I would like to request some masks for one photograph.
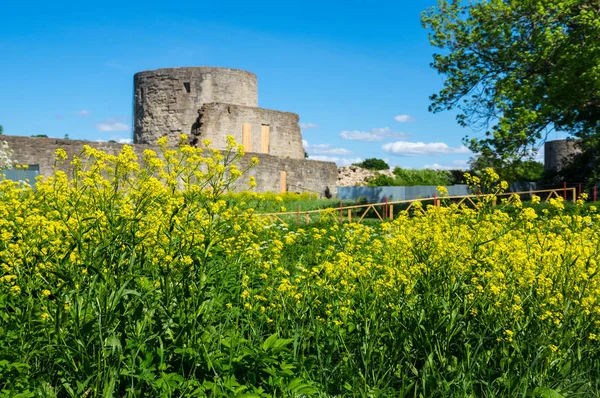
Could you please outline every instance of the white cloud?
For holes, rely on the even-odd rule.
[[[87,117],[91,115],[90,111],[86,110],[80,110],[77,114],[82,117]]]
[[[363,161],[363,159],[359,157],[353,158],[343,158],[320,155],[312,156],[314,155],[309,155],[309,160],[314,160],[330,162],[334,162],[339,166],[346,166],[350,165],[354,163],[359,163]]]
[[[392,137],[396,138],[407,137],[408,134],[400,132],[393,132],[388,126],[383,128],[375,128],[368,131],[361,131],[357,130],[347,131],[343,131],[339,134],[341,138],[349,140],[363,141],[374,142],[380,142]]]
[[[131,138],[124,138],[120,136],[111,136],[108,140],[100,139],[95,140],[95,142],[114,142],[122,144],[131,144],[133,143],[133,139]]]
[[[363,158],[344,158],[339,156],[351,155],[353,152],[343,148],[338,148],[334,147],[329,144],[309,144],[307,140],[302,140],[303,147],[307,151],[309,160],[314,160],[330,162],[334,162],[340,166],[346,166],[355,163],[361,162]],[[328,156],[333,155],[335,156]]]
[[[449,165],[443,165],[436,163],[431,164],[423,166],[423,169],[440,170],[464,170],[468,168],[469,167],[468,160],[455,160]]]
[[[107,120],[97,124],[96,125],[97,130],[104,132],[111,132],[126,131],[131,130],[129,126],[121,122],[114,120]]]
[[[410,122],[414,122],[415,120],[415,119],[408,115],[404,114],[400,115],[395,116],[394,120],[401,123]]]
[[[302,140],[303,146],[306,151],[310,154],[321,155],[350,155],[354,152],[348,150],[344,148],[338,148],[334,147],[329,144],[309,144],[307,140]]]
[[[400,141],[385,144],[381,147],[383,151],[392,155],[401,156],[426,156],[450,154],[466,154],[470,153],[469,149],[463,145],[463,146],[456,148],[451,147],[446,144],[441,142],[431,143]]]
[[[303,130],[319,128],[319,125],[318,125],[314,123],[299,123],[300,128]]]

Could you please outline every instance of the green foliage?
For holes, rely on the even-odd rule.
[[[4,134],[3,133],[3,127],[4,126],[0,125],[0,135]]]
[[[406,186],[429,185],[439,186],[452,185],[457,183],[453,175],[450,171],[444,170],[416,169],[404,169],[397,166],[394,170],[394,176],[379,174],[370,180],[368,184],[370,186]]]
[[[145,151],[143,168],[130,146],[125,146],[117,157],[86,147],[81,158],[73,159],[71,179],[57,169],[54,177],[38,181],[35,188],[0,178],[0,213],[5,215],[0,244],[0,397],[44,396],[207,396],[216,397],[249,396],[261,397],[306,395],[316,392],[295,357],[293,340],[287,332],[285,337],[267,323],[253,331],[241,326],[253,314],[244,309],[240,294],[243,279],[239,267],[251,262],[249,226],[255,233],[265,233],[264,225],[247,205],[228,206],[222,195],[246,170],[235,166],[243,151],[228,142],[228,151],[210,151],[208,156],[198,156],[202,149],[185,146],[174,152],[161,145],[161,158],[153,151]],[[9,216],[6,211],[12,200],[18,200],[22,213]],[[49,231],[37,239],[29,233],[44,223]],[[56,164],[67,162],[67,153],[60,148],[56,153]],[[39,250],[36,254],[24,256],[17,247]],[[33,222],[27,203],[40,215]],[[75,212],[90,217],[72,218]],[[193,173],[205,164],[204,173]],[[65,223],[73,227],[66,233]]]
[[[309,192],[298,193],[290,192],[279,194],[268,192],[258,194],[253,192],[238,192],[236,193],[229,193],[224,196],[229,206],[238,205],[248,206],[261,213],[271,213],[288,211],[288,212],[316,210],[330,208],[338,208],[340,203],[340,199],[334,199],[318,198],[318,194]],[[351,205],[355,203],[351,200],[342,200],[343,205]]]
[[[541,181],[544,177],[544,165],[532,159],[510,159],[502,160],[489,151],[484,151],[484,153],[477,155],[470,160],[470,169],[474,174],[478,174],[486,168],[490,168],[494,169],[501,179],[508,182],[523,181]]]
[[[43,138],[47,138],[49,137],[45,134],[36,134],[38,135],[32,135],[31,137]]]
[[[389,166],[384,160],[376,158],[369,158],[359,163],[356,163],[353,165],[358,166],[366,169],[373,170],[386,170],[390,168]]]
[[[510,397],[597,396],[600,392],[600,316],[596,310],[600,291],[595,266],[600,228],[596,209],[578,203],[565,211],[562,198],[549,199],[543,212],[524,207],[517,198],[489,207],[492,197],[484,197],[471,208],[414,204],[410,212],[396,211],[394,221],[374,224],[339,223],[336,208],[311,226],[287,224],[258,215],[248,201],[260,199],[249,193],[223,195],[248,169],[237,169],[243,150],[232,144],[229,151],[203,151],[186,145],[174,152],[162,146],[161,156],[146,150],[142,166],[129,145],[116,157],[87,147],[83,158],[69,159],[64,149],[56,151],[58,166],[68,163],[74,168],[69,176],[58,169],[52,178],[37,180],[36,188],[0,179],[0,211],[3,215],[0,244],[0,397],[313,397]],[[262,200],[283,204],[315,200],[310,194],[265,194]],[[469,180],[499,193],[496,174],[490,170]]]
[[[441,52],[434,54],[433,67],[445,77],[444,87],[440,92],[431,96],[430,111],[437,112],[452,109],[458,109],[457,121],[462,125],[485,129],[485,138],[465,139],[471,150],[478,154],[486,150],[503,159],[527,157],[535,147],[537,141],[544,140],[551,129],[560,130],[584,139],[593,138],[600,132],[600,46],[600,4],[595,0],[543,0],[466,2],[459,0],[438,0],[438,7],[433,7],[422,14],[422,25],[430,31],[429,42]]]
[[[439,170],[423,169],[419,170],[407,169],[396,167],[394,173],[398,181],[403,185],[411,186],[420,185],[433,185],[438,186],[451,185],[455,183],[451,173],[446,170]]]
[[[388,175],[381,174],[377,174],[375,177],[371,178],[368,182],[368,186],[398,186],[400,185],[396,178]]]

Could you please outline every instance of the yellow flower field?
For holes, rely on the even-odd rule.
[[[301,226],[273,223],[255,213],[242,196],[224,194],[241,178],[254,185],[236,165],[243,152],[232,139],[226,152],[182,145],[176,150],[162,147],[162,154],[146,151],[142,160],[127,145],[119,156],[111,156],[87,147],[79,159],[66,159],[65,152],[57,152],[57,167],[70,162],[73,171],[27,185],[2,179],[0,187],[0,396],[245,396],[249,397],[338,396],[486,396],[597,396],[600,392],[600,283],[598,277],[600,217],[593,206],[568,207],[557,197],[546,206],[521,203],[517,198],[491,205],[503,187],[491,169],[479,180],[471,179],[490,195],[483,195],[476,209],[447,204],[440,207],[414,207],[391,222],[370,225],[340,224],[333,218]]]

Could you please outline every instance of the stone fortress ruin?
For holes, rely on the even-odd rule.
[[[190,138],[190,142],[194,144],[204,139],[210,139],[216,148],[225,148],[226,135],[233,135],[237,141],[243,144],[246,151],[293,159],[305,159],[305,153],[303,147],[298,114],[258,108],[258,87],[256,75],[246,71],[224,68],[202,67],[160,69],[137,73],[134,77],[134,142],[142,144],[155,144],[157,140],[166,134],[171,145],[178,143],[180,133],[186,133]]]
[[[213,149],[225,149],[227,135],[231,135],[244,146],[247,154],[242,161],[242,168],[249,163],[251,157],[259,157],[260,163],[249,172],[257,181],[256,190],[260,192],[313,192],[322,196],[335,195],[338,173],[337,166],[333,163],[305,159],[298,114],[258,108],[258,87],[256,74],[241,70],[212,67],[185,67],[181,68],[167,68],[141,72],[134,74],[134,122],[133,131],[134,151],[140,155],[146,147],[157,150],[157,140],[166,135],[169,146],[178,144],[180,134],[188,134],[190,144],[195,145],[205,139],[211,140]],[[119,152],[124,144],[63,139],[3,136],[14,155],[13,160],[21,164],[38,165],[41,175],[53,174],[54,150],[62,147],[71,156],[79,153],[86,144],[113,154]]]
[[[562,139],[560,140],[546,141],[544,145],[544,170],[547,172],[552,172],[560,169],[567,165],[573,156],[580,153],[581,151],[577,144],[577,140],[567,139]]]

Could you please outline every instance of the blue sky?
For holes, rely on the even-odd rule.
[[[434,115],[428,112],[429,96],[442,88],[442,78],[429,66],[434,50],[428,43],[427,33],[420,25],[419,14],[436,0],[392,1],[369,1],[365,0],[284,2],[280,1],[196,1],[191,2],[113,1],[93,2],[12,2],[4,5],[0,33],[0,121],[6,134],[17,135],[45,134],[52,137],[97,140],[126,140],[131,138],[133,74],[139,71],[167,67],[208,65],[244,69],[256,73],[259,84],[259,107],[299,113],[306,148],[311,158],[336,161],[345,164],[371,157],[384,158],[390,165],[415,168],[432,167],[463,168],[470,155],[460,140],[465,136],[478,133],[457,126],[452,111]]]

